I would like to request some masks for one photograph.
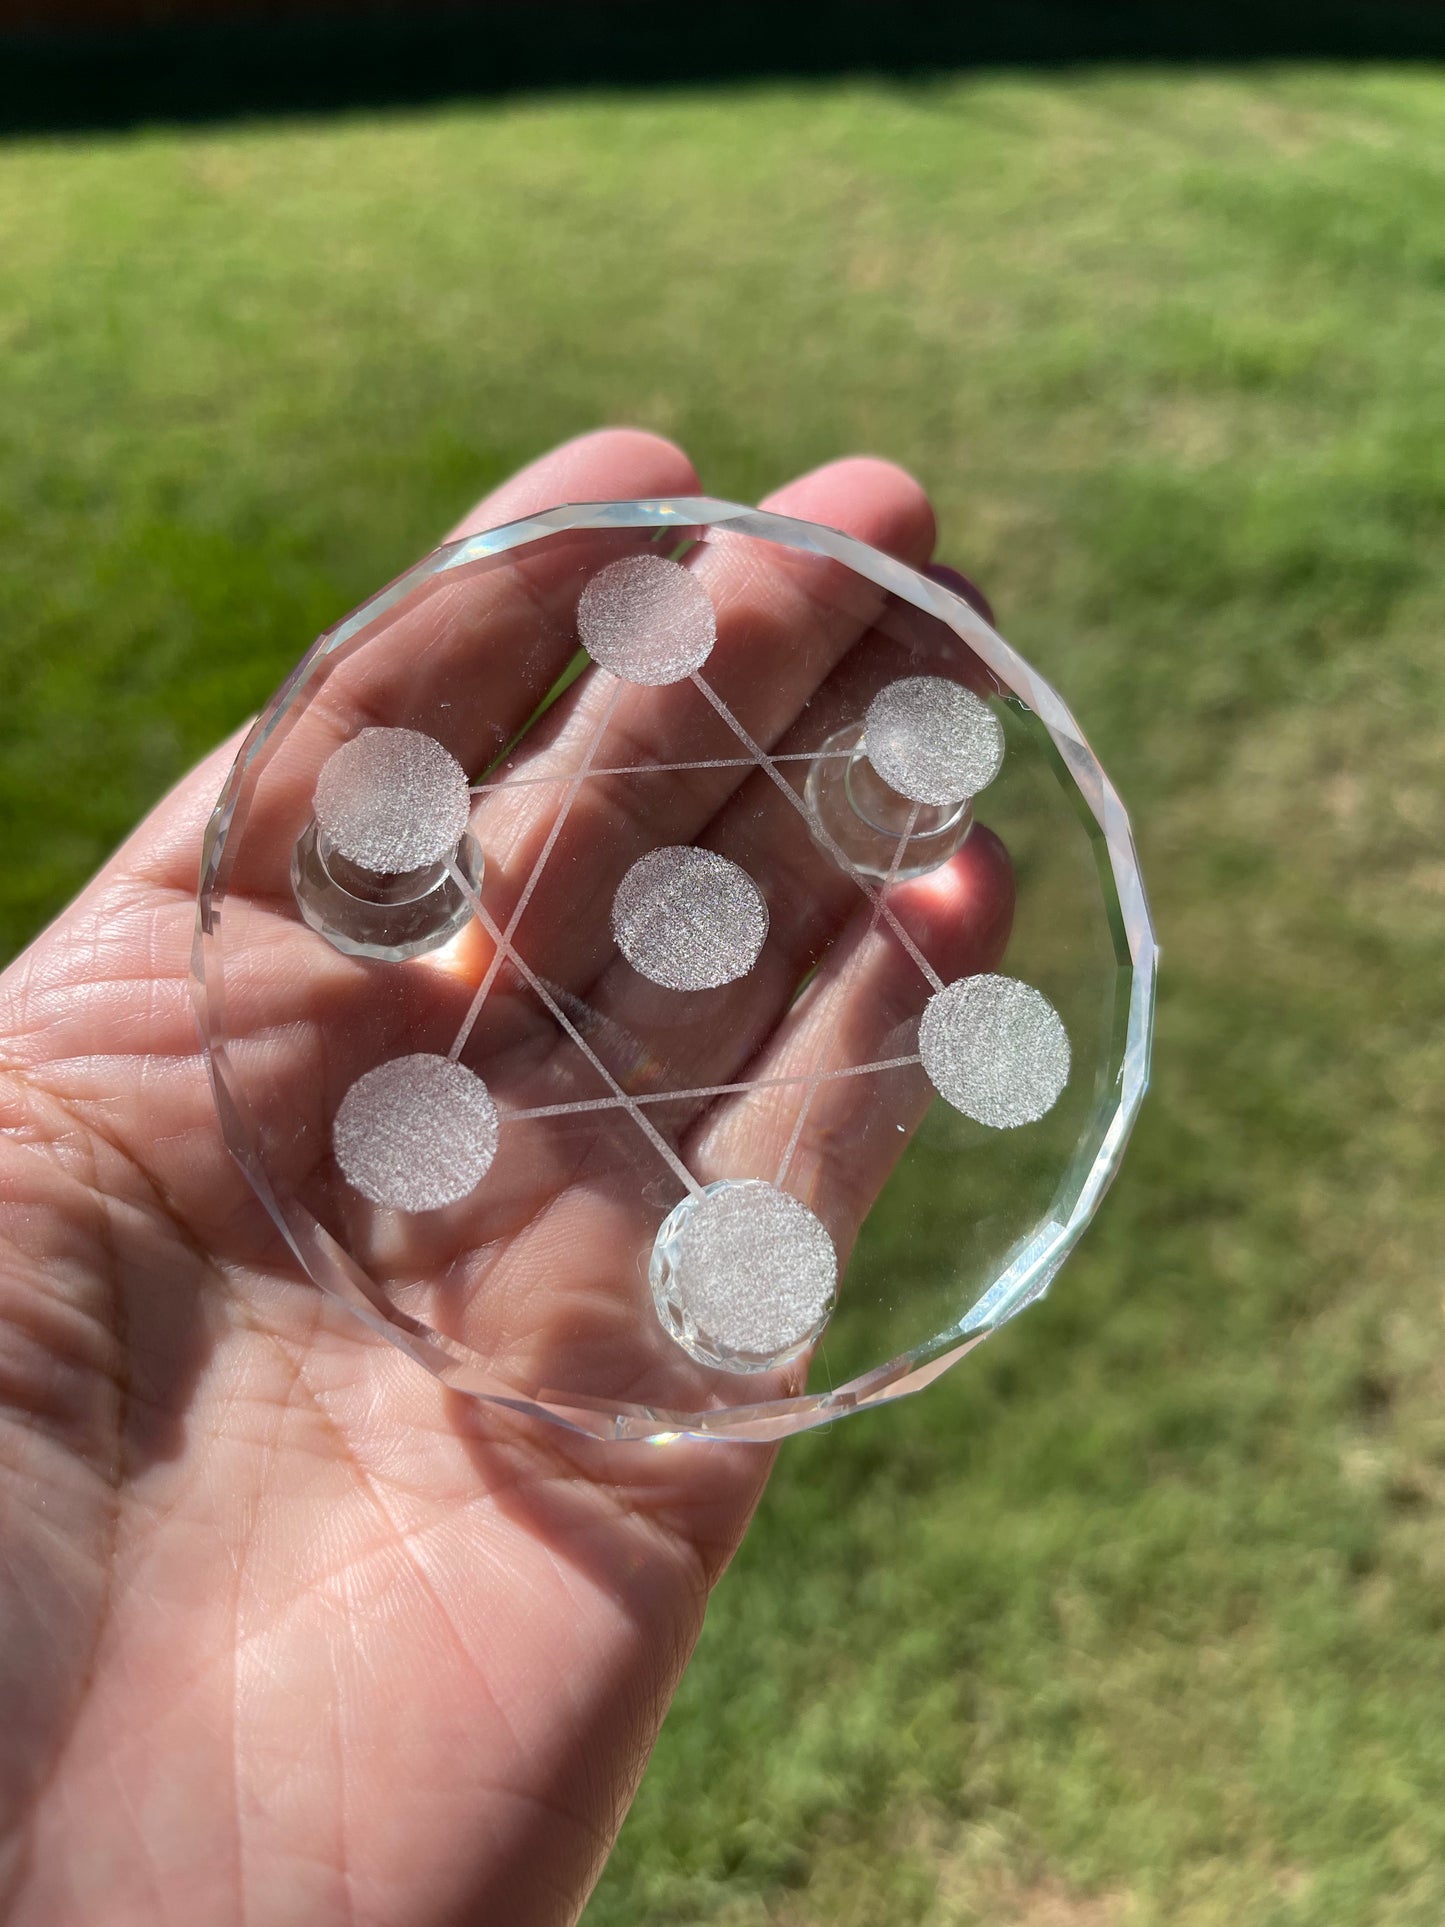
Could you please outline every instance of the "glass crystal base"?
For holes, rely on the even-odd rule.
[[[473,916],[465,887],[480,888],[484,864],[482,853],[474,838],[464,833],[450,858],[460,877],[444,862],[435,862],[401,874],[375,873],[351,862],[329,845],[313,819],[296,843],[292,857],[290,883],[303,920],[341,952],[396,962],[438,949],[449,943]]]
[[[923,1388],[1051,1285],[1115,1173],[1147,1083],[1156,951],[1131,833],[1120,801],[1059,696],[951,589],[836,531],[699,498],[565,506],[444,546],[321,638],[263,713],[233,766],[207,835],[194,966],[198,1015],[222,1133],[308,1279],[452,1389],[609,1439],[773,1439]]]
[[[766,1182],[723,1180],[681,1200],[658,1231],[648,1270],[654,1305],[664,1329],[693,1358],[705,1366],[736,1373],[775,1371],[798,1360],[821,1334],[835,1305],[837,1258],[823,1225],[800,1202]]]
[[[872,879],[893,883],[928,874],[948,861],[961,846],[973,823],[971,800],[939,804],[911,800],[885,783],[868,759],[859,726],[852,723],[828,739],[809,771],[804,797],[828,841],[839,847],[859,872]]]

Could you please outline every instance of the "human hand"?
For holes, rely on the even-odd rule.
[[[0,1805],[0,1900],[16,1923],[401,1923],[573,1921],[607,1855],[717,1579],[738,1543],[772,1462],[761,1446],[605,1446],[455,1398],[297,1279],[221,1140],[195,1042],[188,974],[200,836],[236,744],[196,769],[0,982]],[[697,493],[696,475],[676,448],[635,431],[607,431],[555,450],[478,506],[457,534],[560,502]],[[1006,858],[984,831],[941,872],[899,892],[896,908],[949,976],[992,966],[1004,945],[1012,896]],[[933,513],[915,482],[885,463],[852,459],[792,482],[768,506],[839,527],[922,567],[933,545]],[[586,1189],[557,1181],[523,1215],[505,1262],[547,1294],[590,1293],[607,1247]],[[843,1253],[886,1173],[875,1150],[851,1151],[846,1117],[818,1115],[796,1149],[800,1183]],[[741,994],[734,1035],[760,1056],[815,1058],[817,1014],[762,979]],[[519,810],[487,841],[489,889],[517,894],[547,827],[541,814]],[[709,1117],[687,1155],[703,1169],[711,1146],[769,1128],[746,1094]],[[889,995],[891,962],[884,944],[847,983],[861,1007]],[[300,972],[278,976],[277,1034],[304,1028]],[[588,734],[598,694],[584,677],[554,726]],[[528,913],[535,943],[561,943],[566,920],[540,900]],[[618,726],[636,733],[656,692],[629,689]],[[719,664],[729,656],[729,582],[718,580]],[[735,796],[719,794],[709,834],[725,841]],[[771,739],[789,717],[753,717]],[[770,612],[782,641],[794,606]]]

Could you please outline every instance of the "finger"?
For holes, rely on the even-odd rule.
[[[666,438],[629,428],[608,428],[579,437],[545,454],[479,501],[448,535],[448,541],[567,501],[623,499],[697,491],[697,475],[686,455]],[[194,887],[196,835],[214,803],[240,743],[235,737],[207,757],[147,817],[102,872],[102,877],[126,876],[161,887]],[[501,742],[523,720],[576,650],[571,625],[552,651],[522,652],[522,663],[494,661],[505,652],[506,637],[489,634],[485,648],[500,709],[485,733]],[[484,625],[486,597],[476,592],[472,608],[452,611],[462,635],[434,666],[437,677],[454,667]],[[404,717],[385,715],[382,685],[353,679],[349,693],[357,711],[351,720],[403,721]],[[332,731],[345,726],[346,691],[340,683],[331,699],[335,718]],[[415,679],[417,662],[404,652],[398,660],[407,677]],[[468,702],[479,693],[486,702],[486,679]]]
[[[814,983],[780,1026],[767,1050],[749,1069],[749,1090],[723,1101],[692,1130],[686,1148],[690,1165],[705,1179],[763,1176],[808,1203],[826,1225],[842,1257],[935,1095],[917,1059],[919,1020],[931,988],[907,952],[867,908],[857,911]],[[977,825],[953,859],[929,876],[892,887],[888,898],[904,928],[936,962],[945,982],[993,968],[1006,952],[1015,901],[1011,866],[1001,841]]]
[[[683,449],[658,434],[631,427],[610,427],[582,435],[555,448],[518,471],[478,501],[444,538],[447,543],[567,503],[696,494],[700,485],[696,471]]]
[[[675,1411],[780,1394],[781,1381],[726,1381],[687,1360],[639,1305],[638,1267],[628,1255],[644,1249],[674,1194],[641,1137],[612,1112],[614,1124],[596,1129],[591,1116],[555,1117],[509,1126],[484,1224],[470,1216],[479,1247],[469,1262],[466,1303],[426,1286],[427,1264],[419,1264],[418,1302],[512,1381],[596,1393],[624,1385],[628,1398]],[[689,1098],[650,1105],[648,1115],[677,1139],[687,1164],[701,1183],[733,1176],[779,1182],[819,1213],[844,1261],[856,1230],[934,1095],[917,1064],[917,1022],[930,988],[908,955],[864,906],[749,1075],[746,1092],[720,1096],[688,1132]],[[890,896],[915,943],[926,944],[950,978],[993,966],[1006,946],[1014,903],[1009,859],[997,839],[980,827],[940,872],[894,888]],[[549,1203],[539,1211],[529,1185],[538,1172],[572,1166],[586,1182],[545,1186]],[[508,1186],[533,1208],[507,1221]],[[891,1068],[834,1077],[883,1062]],[[545,1293],[535,1289],[539,1275],[554,1281]]]
[[[651,530],[562,531],[510,551],[477,556],[431,571],[425,560],[371,600],[369,621],[350,616],[319,641],[306,664],[306,702],[293,702],[270,736],[263,769],[249,785],[244,805],[251,819],[244,864],[232,887],[284,904],[288,897],[289,850],[308,820],[317,774],[333,750],[368,726],[414,729],[439,741],[470,774],[484,768],[540,704],[576,651],[575,606],[583,584],[605,560],[648,546]],[[556,505],[568,496],[605,500],[695,490],[697,477],[681,452],[661,438],[613,429],[553,452],[471,513],[467,523],[511,517],[540,501]]]
[[[979,585],[963,572],[946,564],[933,562],[923,571],[930,579],[951,590],[965,601],[992,626],[996,627],[996,619],[991,602]]]
[[[187,952],[178,946],[174,956],[139,954],[156,948],[146,929],[124,914],[132,902],[149,912],[159,891],[190,899],[196,888],[202,835],[245,737],[244,730],[206,757],[157,806],[102,869],[60,920],[64,925],[98,915],[107,945],[121,952],[116,968],[173,977],[184,991]],[[697,488],[696,474],[682,452],[661,438],[631,429],[610,429],[582,437],[540,458],[476,505],[456,532],[493,525],[567,499],[683,492]],[[246,849],[262,858],[242,865],[230,880],[237,899],[249,886],[268,901],[287,900],[290,848],[307,815],[318,756],[309,757],[300,790],[279,780],[266,786],[266,800],[280,801],[280,829],[258,810],[246,838]],[[233,1022],[254,1018],[257,1027],[294,1020],[300,998],[294,971],[248,973],[244,986],[233,987]],[[328,985],[332,995],[364,994],[367,973],[350,959],[312,958],[323,981],[340,974],[342,983]],[[553,674],[575,647],[568,622],[568,637],[553,659],[534,665],[537,680]],[[176,1003],[178,1035],[189,1041],[191,1018],[184,994]],[[525,708],[535,693],[535,684],[521,688],[516,700]],[[501,728],[521,719],[515,705],[504,713]],[[233,901],[230,915],[233,926],[240,909]]]
[[[804,979],[875,886],[848,869],[838,847],[820,843],[814,811],[804,803],[810,756],[865,714],[872,696],[889,681],[922,671],[951,676],[985,692],[991,688],[980,660],[945,622],[911,605],[891,599],[882,617],[846,656],[778,746],[786,788],[762,770],[750,776],[697,841],[741,867],[756,885],[770,911],[767,942],[748,974],[716,990],[684,994],[658,989],[622,958],[613,958],[585,997],[600,1020],[624,1039],[628,1063],[645,1066],[652,1086],[712,1085],[738,1075],[765,1041]]]
[[[609,908],[617,883],[635,857],[659,843],[689,843],[757,765],[741,737],[692,682],[640,689],[595,672],[588,675],[486,801],[479,821],[489,863],[488,900],[499,923],[508,928],[525,900],[524,952],[570,989],[592,980],[611,951]],[[754,742],[774,743],[870,623],[884,596],[842,565],[741,537],[702,544],[692,564],[716,609],[718,641],[701,674],[727,711]],[[765,505],[779,512],[826,522],[916,564],[925,560],[935,534],[932,510],[918,483],[891,464],[860,458],[831,465],[792,484]],[[619,774],[588,776],[585,784],[548,784],[543,776],[566,778],[587,767]],[[558,789],[565,795],[566,821],[558,828]]]
[[[400,611],[387,609],[353,641],[312,705],[317,717],[332,721],[339,741],[370,723],[415,728],[438,737],[469,772],[492,758],[531,714],[576,652],[575,607],[582,584],[604,560],[650,544],[651,530],[571,531],[451,570],[420,588]],[[691,493],[698,488],[696,473],[684,453],[665,439],[628,428],[587,435],[544,456],[474,507],[453,537],[493,528],[568,502]],[[357,647],[374,632],[386,636],[380,648]]]

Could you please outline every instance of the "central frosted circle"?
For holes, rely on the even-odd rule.
[[[624,681],[650,686],[669,684],[687,677],[705,662],[717,639],[714,607],[698,578],[684,566],[654,553],[622,558],[604,568],[586,584],[578,604],[577,624],[580,641],[594,661]]]
[[[838,1259],[828,1233],[815,1215],[795,1197],[762,1180],[722,1181],[682,1201],[660,1229],[650,1270],[658,1315],[673,1338],[702,1363],[734,1371],[764,1370],[786,1362],[819,1335],[834,1306]]]
[[[686,846],[667,846],[650,852],[631,865],[615,893],[611,921],[619,949],[636,970],[658,985],[671,990],[699,990],[717,987],[745,976],[755,965],[769,929],[769,913],[758,887],[741,867],[713,851]]]
[[[863,737],[865,752],[876,773],[894,790],[913,801],[931,805],[957,804],[977,794],[997,777],[1004,755],[1003,729],[997,717],[977,695],[944,677],[922,676],[903,679],[886,686],[874,698],[866,714]]]
[[[431,1210],[457,1201],[474,1189],[491,1166],[497,1147],[499,1122],[495,1104],[483,1081],[460,1064],[440,1055],[421,1053],[390,1060],[363,1074],[348,1090],[338,1109],[333,1127],[333,1146],[339,1167],[353,1187],[374,1203],[409,1212]]]
[[[342,857],[373,873],[396,876],[437,863],[453,853],[466,830],[472,809],[467,773],[438,740],[419,731],[396,727],[369,727],[337,748],[321,768],[312,802],[318,826]]]

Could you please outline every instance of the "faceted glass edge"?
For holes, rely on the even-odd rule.
[[[923,1388],[1010,1318],[1045,1294],[1092,1217],[1119,1166],[1149,1084],[1158,949],[1133,834],[1125,807],[1070,710],[1052,686],[959,595],[845,533],[745,505],[699,497],[562,505],[438,547],[316,640],[277,692],[241,746],[205,832],[192,959],[192,991],[203,1051],[226,1141],[306,1275],[452,1389],[548,1419],[593,1437],[658,1442],[683,1437],[767,1442]],[[545,535],[572,530],[665,528],[733,531],[833,560],[950,627],[1042,722],[1102,835],[1117,898],[1131,973],[1126,1038],[1112,1117],[1068,1216],[1047,1221],[1014,1251],[1004,1271],[951,1328],[837,1388],[703,1413],[677,1413],[542,1389],[529,1394],[491,1378],[478,1357],[398,1310],[304,1207],[289,1211],[267,1181],[215,1030],[223,997],[224,960],[217,954],[216,888],[223,881],[225,849],[246,776],[319,666],[428,581],[460,566],[501,555]]]

